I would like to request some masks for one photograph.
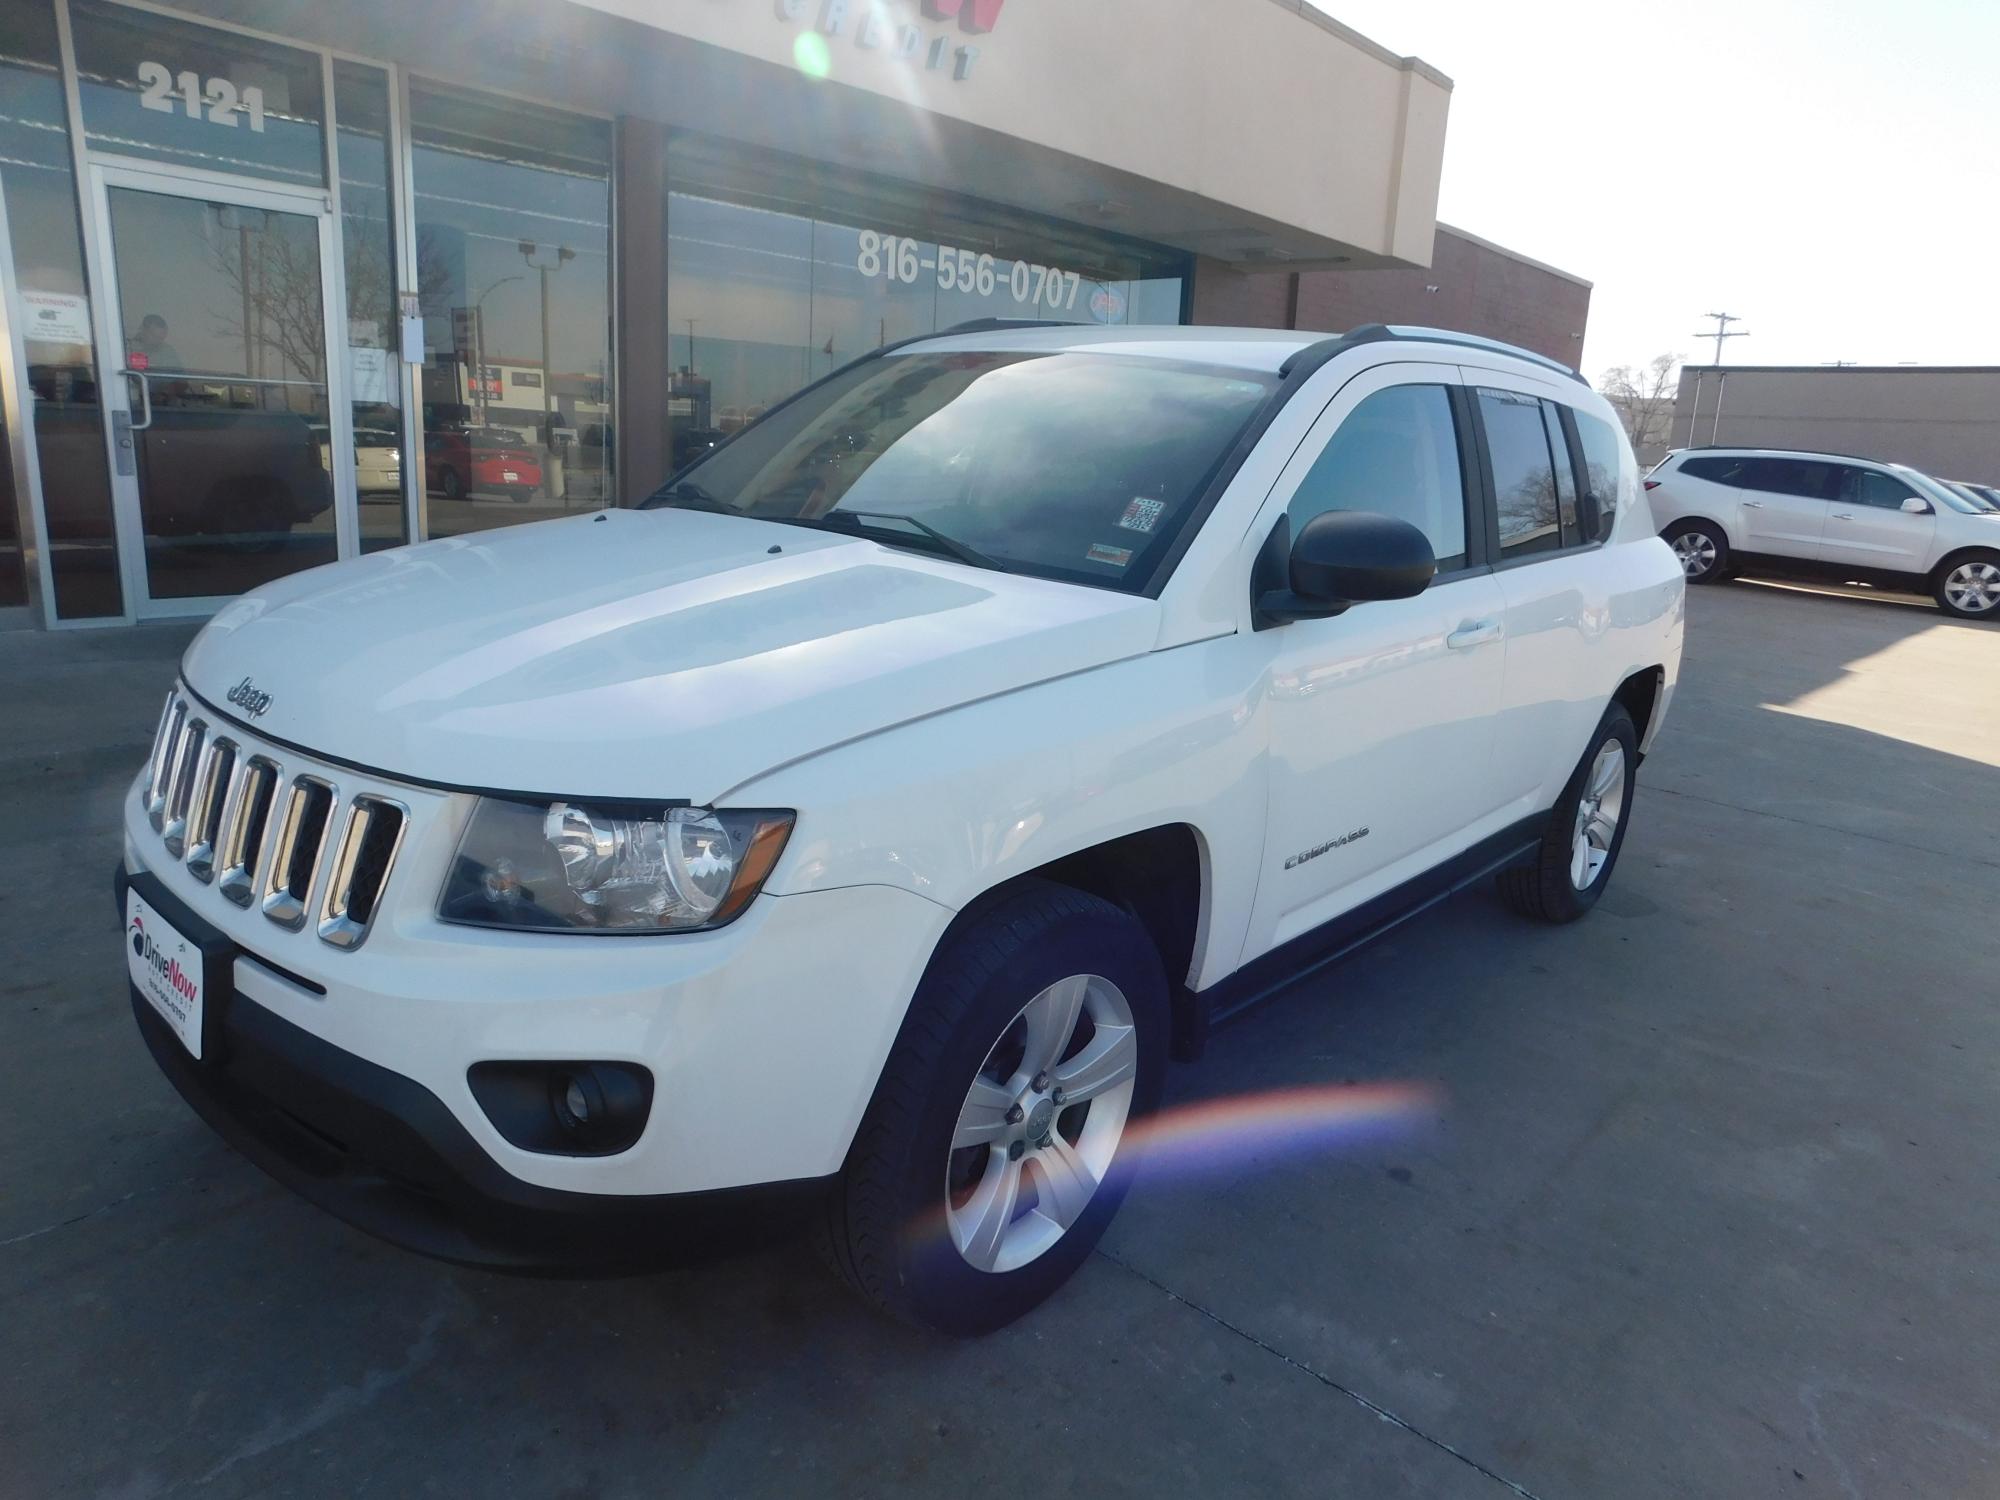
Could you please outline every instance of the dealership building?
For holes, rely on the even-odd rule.
[[[182,0],[0,0],[0,622],[37,629],[203,614],[243,589],[299,569],[388,547],[641,499],[674,470],[809,381],[880,345],[986,316],[1108,323],[1423,321],[1503,335],[1574,363],[1589,285],[1435,222],[1450,82],[1420,60],[1396,56],[1299,0]]]

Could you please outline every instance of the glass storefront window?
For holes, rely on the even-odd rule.
[[[336,61],[334,89],[343,263],[347,308],[347,382],[352,411],[360,542],[363,553],[401,544],[408,539],[403,468],[402,370],[397,340],[397,283],[391,195],[388,78],[380,69]]]
[[[324,186],[322,74],[319,55],[121,7],[72,0],[71,17],[86,141],[92,151],[150,159],[234,175],[280,180],[295,185]]]
[[[669,194],[667,303],[673,368],[668,401],[676,470],[801,387],[877,347],[985,316],[1108,324],[1177,323],[1182,319],[1181,263],[1103,244],[1070,248],[1024,229],[1020,253],[1006,253],[1013,242],[959,212],[939,215],[948,222],[933,238],[685,192]]]
[[[60,618],[114,617],[123,611],[86,274],[53,14],[46,3],[10,6],[5,47],[0,49],[0,189],[5,193],[14,276],[6,292],[12,324],[20,331],[28,370],[23,403],[31,408],[38,457],[55,611]]]
[[[614,396],[610,314],[611,129],[608,122],[426,84],[412,84],[411,123],[418,274],[427,350],[423,390],[428,532],[434,538],[603,506],[612,502]]]

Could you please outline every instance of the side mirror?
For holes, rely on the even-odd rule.
[[[1374,512],[1329,510],[1308,521],[1290,548],[1286,569],[1290,587],[1261,589],[1255,601],[1256,626],[1260,628],[1299,619],[1332,617],[1359,603],[1412,597],[1423,592],[1437,572],[1435,554],[1423,532],[1404,520]]]
[[[1929,500],[1916,496],[1908,496],[1902,502],[1900,508],[1903,513],[1915,515],[1927,515],[1933,513],[1933,508]]]

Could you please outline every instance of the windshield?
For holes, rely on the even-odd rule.
[[[1275,384],[1274,378],[1155,359],[1084,353],[979,352],[893,355],[863,362],[810,390],[679,475],[647,504],[688,505],[797,524],[861,532],[876,540],[943,553],[984,566],[1138,593],[1153,582],[1211,475]]]

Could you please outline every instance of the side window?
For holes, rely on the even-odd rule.
[[[1542,401],[1545,431],[1554,460],[1553,473],[1558,506],[1561,538],[1564,546],[1577,546],[1584,541],[1578,521],[1578,491],[1567,438],[1562,425],[1559,411],[1553,402]]]
[[[1583,512],[1588,517],[1594,514],[1597,540],[1609,538],[1620,497],[1621,445],[1618,433],[1608,423],[1581,411],[1572,410],[1585,461],[1587,502]],[[1687,464],[1702,463],[1702,459],[1690,459]]]
[[[1387,388],[1364,398],[1342,422],[1299,485],[1287,508],[1293,537],[1315,516],[1332,510],[1368,510],[1396,516],[1418,526],[1431,542],[1441,573],[1464,566],[1466,559],[1465,489],[1456,430],[1447,389],[1440,385],[1406,385]]]
[[[1818,460],[1767,460],[1772,470],[1771,482],[1764,486],[1777,492],[1807,498],[1824,500],[1832,498],[1835,466]]]
[[[1498,514],[1500,550],[1503,558],[1560,549],[1562,542],[1553,459],[1540,399],[1505,391],[1482,388],[1476,392],[1488,448]]]
[[[1679,472],[1690,477],[1712,482],[1731,485],[1740,485],[1745,481],[1740,477],[1744,467],[1744,460],[1715,456],[1701,456],[1686,459],[1680,466]]]
[[[1844,501],[1885,509],[1898,509],[1905,499],[1917,495],[1915,489],[1896,477],[1876,470],[1848,469],[1839,496]]]

